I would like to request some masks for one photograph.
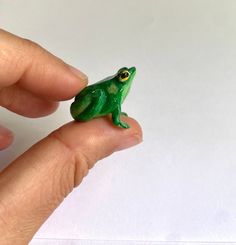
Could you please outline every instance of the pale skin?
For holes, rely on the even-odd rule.
[[[80,184],[82,180],[97,161],[117,151],[136,145],[142,141],[142,132],[140,126],[133,118],[123,117],[123,121],[128,123],[131,127],[125,130],[112,125],[106,117],[95,119],[85,123],[71,122],[54,131],[48,136],[34,145],[14,161],[4,170],[0,174],[0,245],[27,245],[38,229],[69,193]],[[57,109],[59,101],[67,100],[73,97],[87,85],[87,77],[77,69],[73,68],[38,45],[28,40],[23,39],[0,29],[0,106],[26,117],[41,117],[51,114]],[[5,127],[0,126],[0,151],[6,148],[13,142],[13,133]]]

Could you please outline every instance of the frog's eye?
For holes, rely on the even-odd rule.
[[[118,78],[120,82],[124,82],[128,80],[130,75],[129,71],[128,70],[124,70],[126,71],[123,71],[118,74]]]

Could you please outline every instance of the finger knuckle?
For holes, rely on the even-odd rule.
[[[84,153],[82,149],[76,149],[69,144],[64,138],[62,133],[60,129],[57,129],[52,133],[48,136],[58,141],[62,148],[62,151],[67,151],[69,154],[71,159],[70,162],[72,163],[73,179],[73,187],[75,187],[79,185],[84,177],[88,174],[89,169],[91,168],[92,162],[90,158]]]
[[[24,46],[30,49],[35,50],[40,50],[41,48],[41,46],[35,42],[31,40],[26,38],[22,38],[22,42],[23,46]]]
[[[7,87],[0,90],[0,105],[10,110],[13,110],[14,109],[14,105],[17,104],[18,104],[18,102],[17,98],[18,98],[15,93],[14,86],[14,84],[12,88],[11,87]]]
[[[14,52],[14,50],[5,47],[5,48],[0,49],[0,67],[2,71],[4,71],[5,74],[9,73],[9,76],[12,71],[16,71],[20,70],[19,67],[21,67],[23,62],[23,58],[19,52]]]

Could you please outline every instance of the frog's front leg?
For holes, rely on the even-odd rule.
[[[130,128],[130,126],[126,123],[121,121],[120,119],[120,115],[122,114],[121,110],[121,106],[119,105],[112,113],[112,119],[114,124],[123,128]]]

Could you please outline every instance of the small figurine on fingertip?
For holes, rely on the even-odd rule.
[[[74,101],[71,105],[70,110],[72,117],[77,121],[86,121],[90,120],[94,118],[101,117],[112,113],[112,120],[114,124],[120,127],[125,128],[131,127],[126,123],[121,121],[120,116],[123,115],[128,115],[121,111],[121,105],[125,99],[129,92],[134,77],[136,73],[136,68],[134,67],[129,68],[123,67],[114,75],[106,78],[94,84],[90,85],[86,87],[76,96]]]

